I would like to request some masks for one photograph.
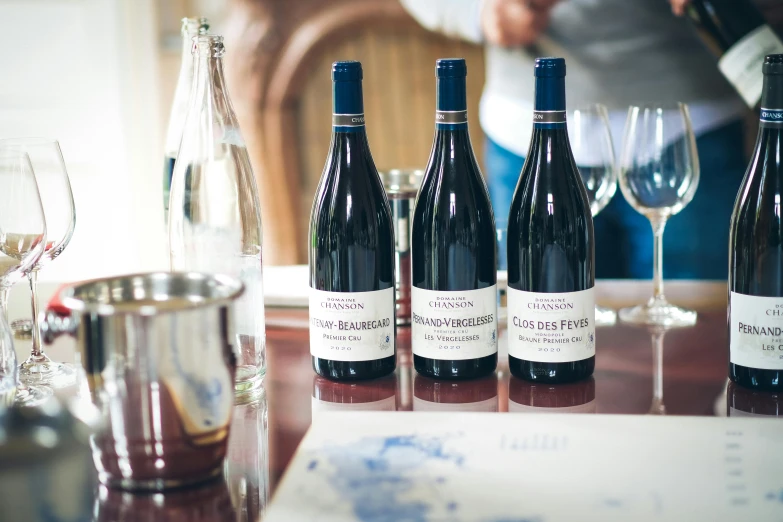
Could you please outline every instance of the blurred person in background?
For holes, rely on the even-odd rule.
[[[726,279],[729,223],[734,201],[746,168],[746,158],[743,152],[743,118],[748,108],[719,72],[715,58],[706,50],[687,20],[672,14],[681,14],[685,0],[608,0],[401,0],[404,7],[423,27],[485,46],[486,82],[481,99],[479,119],[485,134],[485,167],[497,224],[506,223],[512,198],[531,138],[534,94],[533,68],[536,56],[563,56],[567,63],[566,95],[568,108],[597,102],[607,105],[615,150],[618,158],[628,106],[648,102],[683,102],[688,104],[699,151],[701,178],[695,197],[687,207],[667,223],[664,239],[664,274],[666,278]],[[650,221],[632,209],[619,190],[611,202],[595,220],[596,254],[596,278],[650,278],[654,253]]]

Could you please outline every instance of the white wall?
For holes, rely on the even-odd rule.
[[[47,136],[59,139],[71,179],[76,206],[77,222],[73,239],[61,257],[40,273],[40,280],[69,281],[116,274],[168,268],[162,212],[162,160],[161,117],[158,99],[158,41],[153,0],[3,0],[0,4],[0,50],[0,137],[29,136]]]

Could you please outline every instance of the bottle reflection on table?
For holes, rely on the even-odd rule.
[[[757,391],[751,390],[738,385],[733,382],[729,382],[726,395],[727,405],[727,415],[730,417],[778,417],[783,415],[783,394],[777,393]]]
[[[227,456],[224,465],[224,477],[229,489],[231,500],[236,512],[236,522],[258,521],[264,514],[269,494],[269,455],[268,402],[264,386],[245,394],[237,395],[235,398]]]
[[[498,412],[498,379],[494,373],[488,376],[478,379],[466,381],[455,381],[435,380],[418,374],[414,376],[413,390],[413,411],[480,412]]]
[[[100,485],[96,501],[94,521],[100,522],[233,522],[237,520],[227,484],[220,478],[197,487],[175,490],[163,493],[132,493]]]
[[[533,383],[511,376],[509,382],[509,393],[508,412],[513,413],[596,413],[595,390],[595,381],[593,377],[573,383],[556,385],[540,384]]]
[[[398,379],[396,373],[382,378],[360,382],[337,382],[315,375],[313,381],[312,414],[314,421],[318,414],[333,411],[397,411],[396,396]]]

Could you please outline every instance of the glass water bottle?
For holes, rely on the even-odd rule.
[[[172,271],[195,271],[227,274],[241,279],[245,285],[245,294],[236,302],[234,319],[238,360],[236,392],[246,392],[260,385],[265,371],[265,330],[262,279],[262,228],[258,191],[248,155],[225,84],[222,59],[224,52],[223,37],[215,35],[202,35],[194,38],[193,50],[195,71],[189,106],[180,147],[172,179],[169,222],[169,239]]]
[[[193,79],[194,65],[192,53],[193,37],[205,34],[209,31],[209,26],[206,18],[183,18],[181,31],[182,39],[182,57],[181,66],[173,100],[166,137],[164,153],[163,191],[164,217],[168,223],[169,202],[171,181],[178,150],[182,136],[183,128],[188,109],[188,102]]]

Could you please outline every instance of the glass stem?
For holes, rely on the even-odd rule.
[[[654,237],[654,254],[653,277],[653,299],[657,301],[661,301],[665,300],[664,293],[663,270],[663,235],[666,222],[666,218],[657,217],[651,219],[651,223]]]
[[[658,414],[665,414],[665,409],[663,402],[663,353],[665,330],[661,328],[655,328],[652,333],[653,363],[653,399],[651,409],[651,413]]]
[[[37,272],[35,270],[29,273],[28,277],[30,285],[32,310],[32,356],[38,358],[42,357],[43,353],[41,346],[41,342],[39,326],[37,291]]]
[[[10,287],[2,286],[0,289],[0,309],[3,315],[3,320],[8,321],[8,298]]]

